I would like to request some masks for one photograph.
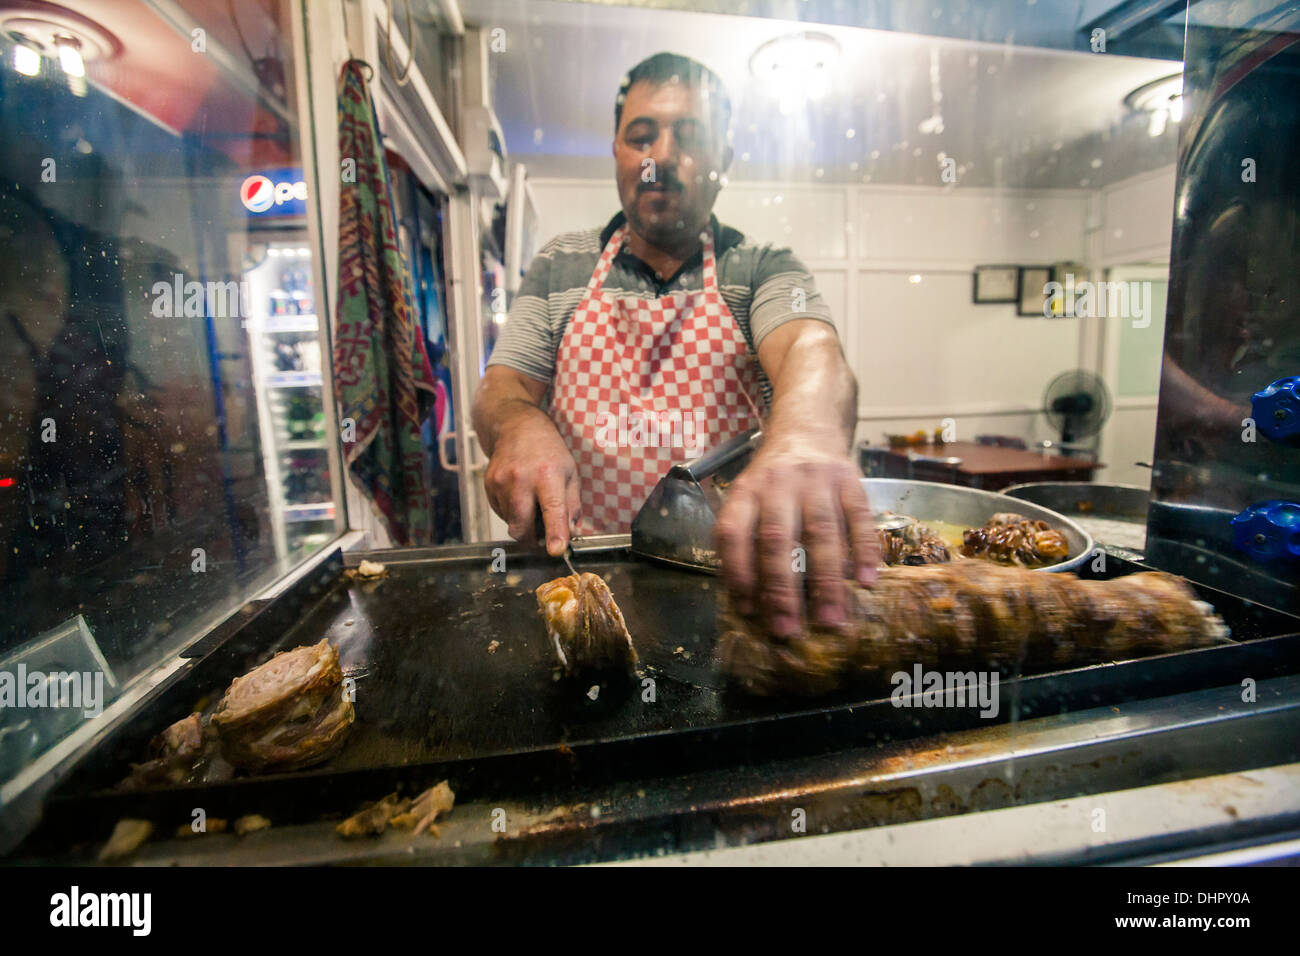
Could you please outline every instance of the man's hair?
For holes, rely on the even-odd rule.
[[[619,129],[624,103],[628,92],[637,82],[647,82],[657,87],[675,81],[704,92],[710,116],[720,138],[725,139],[731,116],[731,102],[725,86],[720,77],[703,64],[685,56],[662,51],[638,63],[622,79],[615,102],[615,134]]]

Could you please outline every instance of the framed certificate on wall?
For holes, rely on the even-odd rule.
[[[1014,266],[990,265],[975,267],[973,279],[973,303],[978,304],[1001,303],[1013,303],[1017,301],[1017,288],[1018,268]]]
[[[1046,297],[1046,287],[1051,280],[1052,270],[1050,266],[1032,266],[1028,267],[1020,267],[1018,278],[1018,298],[1017,315],[1044,317],[1044,308]]]

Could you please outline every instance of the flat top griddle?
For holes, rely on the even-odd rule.
[[[184,822],[195,805],[218,817],[262,812],[280,823],[343,815],[395,788],[413,790],[447,777],[464,797],[539,796],[555,784],[680,775],[698,770],[919,737],[988,723],[973,708],[901,709],[891,706],[888,687],[863,687],[818,700],[756,700],[726,689],[714,655],[719,579],[641,560],[628,553],[625,537],[611,546],[579,549],[574,564],[605,577],[624,612],[655,696],[637,682],[621,693],[606,684],[592,701],[585,686],[560,679],[533,592],[540,583],[565,573],[560,561],[507,548],[507,572],[490,573],[491,547],[387,553],[388,575],[375,580],[345,578],[338,560],[293,596],[277,600],[217,646],[199,647],[202,658],[120,725],[51,795],[36,843],[47,851],[77,836],[100,839],[122,815]],[[343,750],[323,766],[303,771],[122,793],[113,788],[144,755],[148,740],[175,720],[220,696],[231,680],[280,650],[318,641],[323,636],[337,645],[345,675],[355,678],[357,721]],[[1002,681],[999,723],[1300,671],[1300,619],[1208,589],[1197,588],[1222,613],[1238,641],[1200,650]],[[1104,577],[1142,569],[1113,557]]]
[[[484,561],[445,565],[395,564],[382,579],[358,582],[326,599],[299,626],[304,641],[324,636],[337,646],[345,675],[357,677],[357,723],[345,749],[332,764],[340,769],[481,756],[707,725],[723,719],[722,685],[712,660],[718,581],[706,576],[620,557],[614,560],[577,556],[577,570],[599,574],[607,581],[627,620],[646,676],[654,681],[654,701],[645,700],[641,684],[614,685],[556,679],[557,663],[537,608],[536,587],[566,572],[555,559],[511,559],[507,573],[489,573]]]
[[[640,560],[620,546],[577,553],[576,569],[600,574],[608,583],[630,626],[644,678],[653,681],[653,695],[644,680],[594,685],[561,677],[533,592],[540,584],[567,573],[561,561],[511,548],[505,572],[490,572],[492,558],[485,547],[477,556],[389,563],[384,577],[326,580],[304,603],[304,613],[259,636],[226,635],[223,644],[201,648],[191,674],[149,705],[68,783],[73,792],[110,788],[129,773],[129,762],[142,760],[149,739],[172,721],[215,703],[233,679],[279,651],[328,638],[338,651],[345,678],[355,679],[357,720],[342,751],[324,766],[331,772],[443,763],[708,727],[780,711],[778,704],[752,701],[727,691],[713,655],[719,582],[715,577]]]

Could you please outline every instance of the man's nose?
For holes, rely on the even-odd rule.
[[[664,129],[655,141],[651,149],[651,156],[657,167],[663,168],[677,165],[680,154],[680,149],[675,135],[671,129]]]

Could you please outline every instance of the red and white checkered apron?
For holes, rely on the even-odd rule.
[[[712,233],[707,228],[703,235],[703,290],[677,290],[655,300],[601,291],[629,228],[624,224],[610,237],[560,343],[549,413],[577,461],[583,509],[578,534],[624,533],[659,479],[676,463],[693,458],[738,433],[759,424],[753,409],[763,406],[756,359],[751,360],[746,340],[718,291]]]

